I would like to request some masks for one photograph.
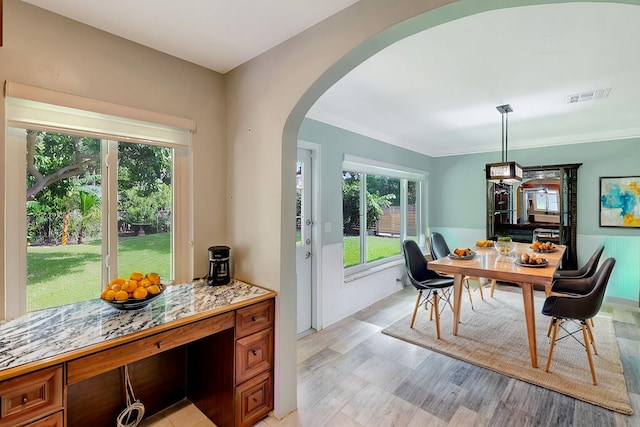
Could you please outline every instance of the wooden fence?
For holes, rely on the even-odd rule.
[[[399,206],[390,206],[382,209],[383,213],[379,219],[377,226],[376,234],[389,235],[400,235],[400,225],[401,221],[400,208]],[[417,233],[416,228],[416,215],[415,206],[409,206],[407,214],[408,218],[407,227],[407,234],[414,237]]]

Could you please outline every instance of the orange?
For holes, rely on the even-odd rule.
[[[113,301],[115,298],[116,292],[115,292],[112,290],[108,290],[103,298],[108,301]]]
[[[129,281],[125,283],[126,284],[122,286],[122,289],[130,293],[134,291],[138,288],[138,282],[134,280],[129,280]]]
[[[131,280],[135,280],[137,282],[143,279],[144,277],[143,273],[139,272],[132,272],[129,279]]]
[[[142,299],[146,297],[148,292],[146,288],[144,287],[138,287],[133,293],[133,298],[140,299]]]
[[[129,297],[128,293],[126,291],[122,290],[121,290],[115,293],[115,300],[118,301],[124,301],[128,299]]]
[[[159,285],[161,280],[160,281],[160,277],[157,273],[151,272],[149,273],[148,273],[146,277],[150,280],[152,284]]]
[[[153,295],[156,294],[160,293],[160,289],[158,285],[155,284],[150,286],[147,289],[148,293]]]
[[[153,284],[152,283],[152,282],[147,278],[143,278],[138,284],[138,286],[143,287],[147,287]]]
[[[111,285],[110,289],[116,292],[120,291],[122,288],[122,284],[116,283],[112,285]]]
[[[125,283],[125,279],[120,277],[117,277],[109,282],[109,286],[111,286],[115,284],[119,284],[121,285]]]

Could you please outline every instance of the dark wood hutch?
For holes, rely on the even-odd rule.
[[[547,241],[568,246],[563,260],[562,269],[577,269],[577,173],[581,163],[576,164],[567,164],[523,167],[523,179],[521,183],[514,184],[487,181],[487,238],[509,236],[514,241],[520,242]]]

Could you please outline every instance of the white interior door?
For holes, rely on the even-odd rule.
[[[296,262],[297,284],[297,333],[299,334],[312,328],[312,259],[313,253],[312,230],[313,225],[312,212],[312,195],[311,150],[298,149],[296,173],[296,189],[297,193],[296,214]]]

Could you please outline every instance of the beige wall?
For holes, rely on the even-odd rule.
[[[0,81],[13,81],[195,120],[198,129],[192,138],[195,176],[194,189],[195,205],[194,272],[197,276],[206,274],[208,258],[207,249],[211,244],[228,244],[225,198],[226,176],[225,112],[224,77],[219,74],[32,6],[17,0],[4,0],[4,45],[0,50]],[[3,119],[0,124],[0,138],[4,138],[5,132]],[[0,107],[4,118],[4,102]]]
[[[230,240],[235,254],[237,277],[253,283],[257,283],[279,291],[276,336],[276,415],[281,416],[296,407],[296,343],[295,230],[293,226],[295,218],[295,171],[297,132],[306,111],[325,90],[352,68],[382,48],[396,40],[428,26],[430,19],[404,23],[400,31],[377,34],[392,25],[451,1],[403,1],[400,8],[397,2],[360,0],[360,2],[232,71],[227,74],[228,120],[228,141],[230,149],[229,179],[231,192],[229,207]],[[443,23],[445,14],[436,19]]]

